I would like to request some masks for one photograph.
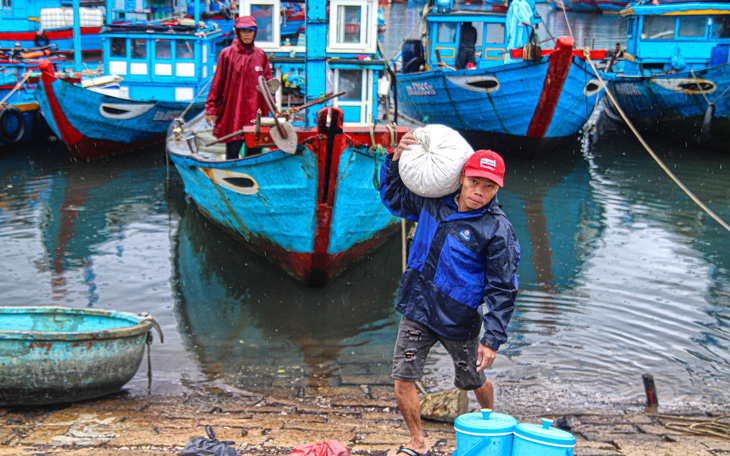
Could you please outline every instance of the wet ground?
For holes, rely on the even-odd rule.
[[[350,391],[326,392],[328,396],[314,395],[286,398],[211,389],[203,395],[135,396],[123,393],[96,400],[73,404],[38,408],[0,408],[0,455],[48,455],[99,456],[125,454],[142,455],[179,454],[190,439],[206,435],[202,426],[211,425],[219,440],[230,440],[242,455],[288,455],[297,445],[334,439],[344,443],[352,455],[379,455],[408,441],[408,435],[389,389],[356,388]],[[536,409],[526,403],[512,414],[522,423],[538,423],[541,417],[554,418],[576,436],[575,456],[643,456],[647,455],[676,456],[730,455],[730,439],[691,434],[672,429],[672,421],[681,425],[707,422],[716,417],[695,409],[617,410],[612,414],[594,414],[589,410],[578,411],[555,408],[547,415],[534,413]],[[456,449],[455,434],[451,424],[426,420],[424,427],[436,456],[447,456]]]

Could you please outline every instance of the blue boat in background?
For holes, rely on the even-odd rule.
[[[622,15],[628,17],[628,37],[623,59],[604,73],[609,89],[630,121],[642,131],[694,142],[727,150],[730,144],[730,4],[718,2],[663,3],[656,5],[635,5],[622,11]]]
[[[428,32],[427,41],[407,40],[402,51],[400,72],[397,76],[397,111],[418,122],[429,123],[437,122],[467,133],[474,132],[482,136],[488,132],[490,142],[500,136],[508,146],[516,146],[515,139],[546,140],[566,138],[578,134],[603,94],[596,75],[583,58],[583,53],[574,49],[572,37],[558,37],[554,49],[541,49],[535,30],[540,20],[534,14],[534,5],[522,0],[513,1],[508,11],[501,5],[487,4],[474,6],[455,4],[449,0],[439,0],[433,10],[425,16]],[[478,40],[473,47],[473,64],[464,66],[467,49],[460,46],[461,37],[471,25]],[[605,51],[591,51],[593,59],[605,59]]]
[[[209,82],[213,75],[216,58],[216,46],[223,32],[213,25],[201,22],[198,17],[189,21],[140,21],[132,20],[127,23],[113,23],[116,16],[138,13],[138,10],[116,9],[112,0],[107,0],[109,12],[104,30],[101,35],[104,54],[102,79],[86,78],[78,83],[73,83],[57,76],[49,65],[42,65],[41,83],[34,94],[50,127],[64,142],[77,160],[89,160],[116,155],[163,141],[169,124],[174,119],[184,114],[190,119],[203,108]]]
[[[347,266],[380,245],[400,227],[400,220],[392,216],[380,202],[378,171],[385,158],[385,148],[396,143],[408,129],[379,124],[377,82],[386,62],[376,59],[377,4],[375,0],[343,0],[330,2],[328,15],[327,1],[309,1],[306,19],[306,46],[300,39],[295,47],[283,39],[279,0],[252,0],[241,4],[241,15],[253,15],[259,24],[256,45],[273,55],[270,61],[277,79],[287,72],[304,74],[304,104],[286,109],[284,96],[267,97],[272,116],[242,129],[246,147],[267,147],[263,154],[226,161],[224,144],[216,144],[202,113],[194,121],[172,128],[167,141],[167,150],[185,185],[185,190],[203,214],[220,227],[307,285],[319,285],[330,281]],[[266,94],[269,86],[261,80],[258,87]],[[320,109],[328,98],[328,106]]]
[[[37,84],[39,78],[38,73],[39,56],[47,58],[52,66],[65,65],[65,58],[58,56],[54,56],[48,48],[41,51],[32,51],[14,50],[4,55],[0,55],[0,149],[9,149],[12,145],[36,139],[41,131],[45,132],[49,129],[39,110],[38,105],[33,95],[33,91]]]
[[[103,10],[95,6],[98,2],[81,2],[78,8],[70,7],[70,2],[61,0],[11,0],[3,3],[1,10],[2,14],[0,21],[0,48],[13,48],[17,44],[24,49],[40,48],[51,45],[58,53],[70,53],[74,51],[74,35],[73,26],[78,20],[81,39],[81,51],[88,53],[101,53],[101,41],[99,37],[104,20]]]

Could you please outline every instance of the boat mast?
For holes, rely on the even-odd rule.
[[[320,0],[307,0],[306,5],[306,15],[305,19],[306,31],[305,72],[307,76],[305,86],[306,103],[311,101],[326,93],[326,68],[327,12],[326,1]],[[317,126],[317,109],[307,109],[306,126]]]
[[[80,0],[72,0],[73,16],[73,38],[74,60],[74,69],[77,73],[82,71],[82,55],[81,42],[80,19]]]

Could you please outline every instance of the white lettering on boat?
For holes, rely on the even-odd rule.
[[[624,95],[638,96],[642,94],[639,89],[636,85],[632,84],[617,84],[615,89],[617,93]]]
[[[168,111],[160,111],[156,112],[153,121],[158,122],[171,122],[181,114],[182,114],[182,110],[170,110]]]
[[[406,87],[406,90],[409,96],[429,96],[438,95],[434,89],[430,84],[426,83],[413,83]]]

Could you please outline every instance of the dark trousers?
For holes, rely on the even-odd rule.
[[[231,160],[240,158],[240,153],[244,143],[244,140],[234,140],[226,143],[226,159]],[[262,148],[246,148],[245,152],[245,156],[247,157],[260,154],[262,152]]]

